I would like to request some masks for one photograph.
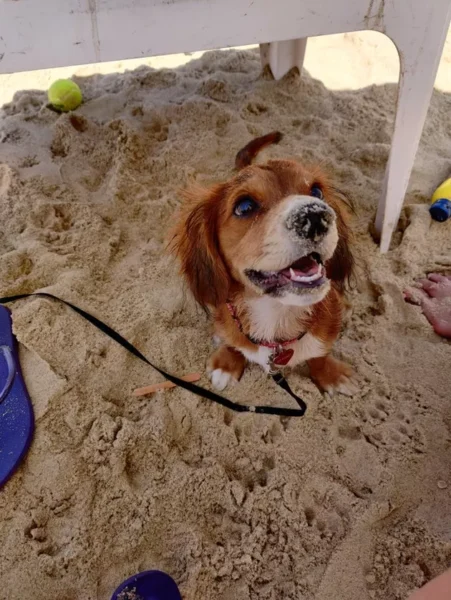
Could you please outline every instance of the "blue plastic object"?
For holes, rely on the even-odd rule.
[[[451,217],[451,201],[445,198],[440,198],[431,205],[429,209],[432,218],[439,222],[443,222],[447,220]]]
[[[17,344],[12,332],[12,323],[10,313],[8,309],[0,304],[0,488],[4,485],[16,469],[29,448],[32,439],[34,428],[34,419],[33,410],[23,378],[20,367]]]
[[[121,584],[114,593],[111,600],[182,600],[180,593],[176,584],[172,578],[167,574],[161,571],[155,570],[151,570],[142,572],[131,577]]]

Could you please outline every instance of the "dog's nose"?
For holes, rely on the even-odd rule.
[[[325,235],[334,221],[335,217],[334,211],[325,203],[321,201],[317,201],[302,205],[293,210],[288,216],[286,223],[288,229],[295,232],[298,236],[313,240],[317,240]]]

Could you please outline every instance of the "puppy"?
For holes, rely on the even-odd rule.
[[[340,332],[344,305],[344,290],[353,268],[346,203],[318,167],[307,167],[292,160],[270,160],[264,164],[252,165],[252,160],[262,148],[280,141],[282,134],[275,132],[253,140],[236,155],[237,174],[228,181],[205,189],[195,185],[183,192],[184,204],[172,234],[170,248],[180,262],[180,270],[197,302],[213,316],[215,337],[222,342],[207,363],[213,386],[219,390],[241,378],[247,362],[259,363],[267,373],[286,366],[293,367],[307,360],[312,378],[320,389],[329,393],[338,392],[351,395],[356,391],[351,367],[332,357],[330,351]]]

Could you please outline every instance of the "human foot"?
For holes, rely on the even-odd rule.
[[[451,339],[451,277],[438,274],[430,274],[427,279],[422,279],[418,281],[416,287],[407,288],[404,292],[404,297],[407,302],[421,306],[423,312],[437,334]]]

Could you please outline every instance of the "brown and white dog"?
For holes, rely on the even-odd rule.
[[[329,182],[318,167],[306,167],[292,160],[270,160],[264,164],[251,165],[252,160],[263,147],[281,140],[281,133],[275,132],[252,141],[237,154],[236,163],[238,174],[228,181],[206,189],[196,185],[183,192],[185,201],[169,246],[180,262],[181,270],[197,302],[212,314],[216,336],[222,343],[209,359],[208,368],[214,387],[220,390],[241,378],[247,361],[258,363],[268,372],[280,366],[293,367],[307,360],[312,378],[322,391],[353,394],[356,390],[351,367],[329,355],[341,329],[345,285],[351,275],[353,260],[349,245],[348,215],[344,198]]]

